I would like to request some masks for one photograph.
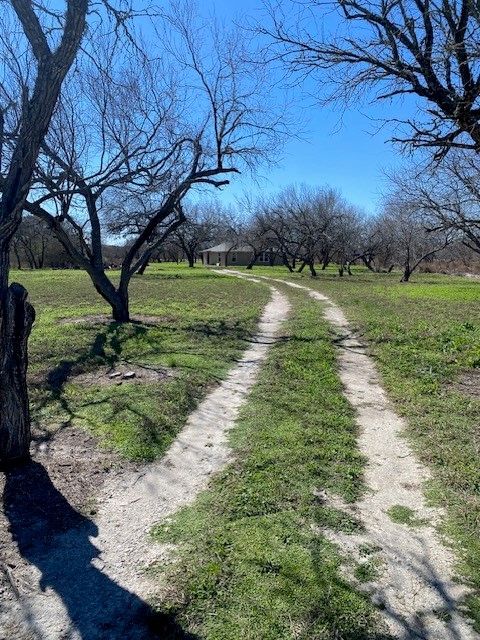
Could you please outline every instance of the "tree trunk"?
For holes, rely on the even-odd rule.
[[[27,344],[35,316],[34,308],[27,300],[27,292],[20,284],[14,283],[8,288],[8,249],[0,252],[0,465],[29,457],[30,439],[30,418],[26,375],[28,363]]]
[[[17,262],[17,269],[19,270],[23,269],[22,268],[21,258],[17,247],[14,244],[13,251],[14,251]]]
[[[137,272],[138,275],[142,275],[146,272],[145,271],[149,264],[149,262],[147,259],[140,267]]]
[[[342,277],[343,277],[344,273],[344,266],[342,263],[339,267],[338,272],[339,270],[339,276]]]
[[[294,269],[291,265],[286,256],[284,252],[282,255],[282,259],[285,266],[286,266],[290,273],[293,273]]]
[[[412,272],[412,271],[409,266],[405,266],[404,272],[400,281],[401,282],[409,282]]]
[[[373,265],[373,261],[370,259],[364,256],[361,256],[361,259],[364,264],[367,268],[368,269],[373,272],[375,271],[375,269]]]
[[[321,269],[322,271],[326,270],[326,269],[330,263],[330,257],[329,252],[326,252],[323,256],[322,261],[322,265]]]
[[[126,296],[117,291],[116,300],[113,301],[112,306],[112,315],[115,322],[121,323],[125,323],[130,322],[129,302],[128,297],[128,293]]]
[[[89,268],[87,271],[91,279],[96,290],[102,297],[112,307],[112,317],[115,322],[124,323],[130,321],[129,304],[129,298],[128,287],[130,280],[130,276],[127,277],[122,275],[118,289],[117,290],[102,269]]]
[[[347,263],[347,272],[349,276],[352,276],[353,275],[351,269],[351,264],[349,263]]]
[[[252,270],[254,265],[255,265],[260,254],[261,253],[257,253],[254,251],[251,259],[248,264],[246,268],[248,270]]]
[[[313,262],[310,262],[308,266],[309,266],[310,272],[312,277],[316,277],[317,275],[317,273],[315,269],[314,264]]]
[[[194,254],[189,254],[191,253],[187,254],[188,264],[189,268],[194,268],[195,266],[195,259]]]
[[[307,262],[304,261],[299,268],[298,267],[297,273],[301,273],[305,267],[307,263]]]

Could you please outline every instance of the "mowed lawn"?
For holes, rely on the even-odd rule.
[[[253,273],[297,280],[329,296],[344,309],[353,326],[365,338],[382,374],[384,383],[399,412],[407,419],[408,428],[407,435],[419,457],[432,471],[432,480],[427,488],[429,499],[447,509],[444,530],[455,544],[460,571],[471,583],[477,595],[468,603],[480,631],[480,488],[480,282],[461,277],[430,274],[414,274],[410,283],[399,283],[399,274],[374,274],[356,267],[353,276],[338,277],[333,269],[319,273],[317,278],[296,274],[289,275],[285,269],[254,268]]]
[[[138,323],[119,325],[100,315],[109,314],[109,308],[97,294],[87,275],[80,271],[14,271],[11,278],[25,285],[38,312],[30,342],[29,386],[36,437],[47,437],[61,428],[71,425],[91,430],[105,446],[113,448],[130,459],[151,460],[162,454],[185,422],[186,418],[211,385],[223,377],[246,347],[269,295],[269,290],[260,285],[216,276],[202,267],[191,269],[174,265],[154,265],[142,276],[135,277],[131,286],[131,313],[141,317]],[[143,368],[148,374],[145,379],[129,382],[109,379],[108,372],[120,366],[125,370]]]

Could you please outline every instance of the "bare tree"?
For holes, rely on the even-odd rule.
[[[270,57],[286,62],[290,69],[303,75],[321,72],[322,83],[330,82],[331,90],[328,97],[343,100],[358,96],[359,92],[372,92],[376,100],[384,101],[395,97],[412,95],[420,98],[418,119],[398,120],[405,125],[405,133],[398,139],[415,147],[426,147],[436,149],[436,157],[441,159],[451,147],[480,151],[480,113],[478,106],[480,95],[480,60],[478,56],[480,41],[480,13],[477,5],[469,0],[446,0],[440,3],[429,0],[335,0],[330,3],[314,0],[298,3],[293,1],[287,4],[290,10],[287,14],[278,3],[270,7],[271,26],[258,29],[271,40]],[[324,17],[332,10],[338,17],[338,25],[332,33],[325,26]]]
[[[359,249],[359,253],[358,257],[369,270],[376,272],[386,271],[391,272],[395,265],[395,238],[393,234],[393,229],[389,226],[384,224],[382,216],[374,216],[364,219],[360,230]]]
[[[430,217],[430,223],[432,231],[441,230],[451,230],[464,245],[476,253],[480,255],[480,189],[478,185],[478,177],[480,173],[480,169],[478,156],[469,152],[455,151],[438,166],[427,169],[422,167],[415,171],[411,169],[407,173],[393,178],[396,184],[400,185],[403,192],[414,198]]]
[[[283,257],[284,263],[290,271],[294,270],[297,262],[300,262],[299,272],[307,266],[312,276],[316,275],[315,265],[318,259],[326,266],[335,254],[347,257],[347,246],[345,236],[348,235],[345,222],[352,217],[352,209],[335,190],[327,187],[313,189],[304,185],[288,187],[279,194],[262,210],[256,214],[257,223],[269,241],[274,241],[274,245]]]
[[[199,187],[220,188],[229,184],[231,177],[269,157],[278,144],[282,133],[281,117],[268,99],[263,68],[246,60],[245,43],[237,33],[228,33],[200,20],[185,4],[157,22],[158,39],[147,60],[133,58],[121,65],[112,63],[109,47],[99,51],[94,63],[79,70],[73,86],[65,94],[51,133],[42,147],[42,158],[36,175],[35,198],[28,201],[25,208],[48,223],[75,263],[87,271],[97,291],[112,307],[114,320],[121,322],[129,321],[129,284],[133,275],[143,268],[161,245],[185,220],[181,203],[188,192]],[[122,262],[118,284],[107,277],[101,244],[107,231],[127,235],[128,249]],[[80,248],[72,246],[67,229],[77,234]],[[82,87],[81,109],[78,105],[78,86]]]
[[[27,343],[34,317],[33,307],[28,303],[26,290],[16,283],[8,286],[10,249],[14,235],[20,223],[40,151],[55,111],[62,86],[80,49],[85,57],[92,57],[88,44],[100,38],[103,26],[108,23],[107,32],[114,33],[118,42],[123,36],[128,47],[136,47],[129,25],[136,15],[146,15],[145,11],[137,9],[142,2],[130,0],[66,0],[61,3],[52,3],[41,0],[1,0],[0,37],[0,173],[1,198],[0,213],[0,463],[29,456],[30,421],[26,383],[27,355]],[[88,19],[88,37],[82,42]]]
[[[32,269],[69,267],[71,263],[63,247],[56,239],[46,224],[36,217],[29,215],[24,215],[21,223],[17,231],[12,240],[12,255],[15,259],[19,269],[26,267]],[[75,237],[71,239],[75,243]]]
[[[47,228],[38,220],[30,216],[23,218],[22,222],[13,239],[13,244],[16,248],[17,260],[19,259],[19,251],[22,251],[25,260],[30,269],[40,269],[44,267],[48,245],[51,241],[52,237]]]
[[[379,225],[384,227],[386,234],[394,238],[396,257],[397,262],[401,265],[403,272],[401,282],[408,282],[413,272],[425,261],[442,251],[454,241],[455,237],[450,230],[444,230],[430,231],[430,220],[419,202],[409,198],[398,192],[393,192],[386,200],[385,208],[378,220]]]
[[[172,233],[171,242],[178,247],[186,258],[188,262],[189,267],[193,268],[199,252],[202,247],[206,246],[213,241],[218,234],[220,226],[221,212],[215,204],[207,202],[186,204],[182,207],[184,211],[185,222],[181,225]]]
[[[27,343],[34,317],[33,307],[28,303],[26,290],[18,283],[8,284],[10,248],[13,237],[20,224],[23,209],[42,142],[47,132],[64,79],[72,64],[84,33],[88,4],[87,0],[68,0],[65,12],[59,18],[59,23],[37,3],[26,0],[12,0],[3,4],[1,47],[0,56],[3,63],[3,74],[0,80],[0,173],[1,179],[0,228],[0,462],[5,463],[28,456],[30,440],[30,416],[26,381],[27,359]],[[7,38],[14,23],[16,32],[21,26],[21,35],[17,43]],[[35,70],[35,79],[31,79],[32,74],[22,75],[19,70],[26,65]],[[28,43],[28,49],[13,51],[15,44]]]
[[[335,233],[334,258],[338,265],[339,275],[343,277],[345,269],[349,275],[352,275],[351,265],[362,257],[363,251],[362,242],[362,236],[364,224],[363,216],[354,207],[350,206],[344,205],[335,220],[334,225]]]

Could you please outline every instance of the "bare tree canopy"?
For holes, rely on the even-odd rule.
[[[285,132],[281,110],[269,99],[264,67],[248,61],[245,41],[236,31],[228,31],[200,17],[184,3],[155,20],[156,37],[140,53],[133,51],[116,63],[109,42],[105,40],[95,53],[95,60],[79,64],[66,85],[49,134],[43,143],[31,195],[25,206],[28,211],[46,221],[77,265],[88,272],[97,290],[112,307],[114,319],[121,322],[129,320],[128,287],[132,276],[145,265],[165,239],[185,221],[181,201],[193,189],[220,188],[229,184],[232,176],[252,168],[276,154]],[[121,266],[120,282],[117,286],[107,277],[102,247],[109,233],[127,236],[128,248]],[[72,244],[72,236],[77,236],[79,243]]]
[[[372,93],[376,101],[401,96],[420,97],[418,118],[403,121],[405,133],[399,140],[415,147],[432,147],[439,159],[452,147],[480,150],[480,60],[478,53],[480,46],[480,14],[477,4],[468,0],[447,0],[440,2],[429,0],[338,0],[332,2],[309,0],[300,2],[292,1],[269,4],[270,26],[259,26],[257,30],[269,39],[268,57],[287,64],[289,69],[301,75],[316,74],[324,87],[328,84],[331,90],[323,93],[323,97],[347,100],[362,93]]]
[[[411,276],[421,263],[430,259],[443,250],[455,240],[455,235],[451,229],[432,229],[431,215],[417,199],[407,196],[403,192],[395,191],[386,198],[385,206],[378,219],[378,224],[384,230],[384,234],[393,238],[396,262],[402,267],[403,272],[401,282],[408,282]]]
[[[47,14],[40,9],[34,10],[33,3],[26,0],[14,0],[2,3],[5,12],[2,17],[0,44],[3,73],[0,79],[0,178],[1,192],[0,215],[0,463],[28,456],[30,440],[30,421],[26,380],[27,356],[27,343],[34,317],[33,307],[27,302],[27,291],[17,284],[8,285],[10,249],[13,236],[20,224],[24,203],[28,193],[41,143],[47,132],[63,81],[76,55],[84,31],[88,4],[87,0],[68,0],[59,25],[52,16],[43,27],[40,18]],[[36,73],[21,74],[22,64]],[[24,60],[17,52],[24,50]],[[12,111],[15,115],[13,119],[8,118]]]
[[[478,180],[480,173],[479,155],[457,150],[449,155],[440,165],[429,167],[411,168],[408,173],[394,177],[394,181],[398,184],[403,193],[414,199],[429,217],[429,227],[432,231],[451,230],[458,240],[475,253],[480,254],[480,191]]]
[[[212,202],[204,201],[206,202],[189,203],[182,205],[183,212],[185,217],[185,222],[181,225],[172,233],[171,242],[179,248],[182,253],[187,259],[189,267],[193,268],[200,250],[212,243],[219,234],[223,222],[221,209]]]
[[[0,7],[0,184],[1,191],[0,212],[0,463],[29,456],[30,422],[26,382],[27,356],[27,343],[34,317],[33,307],[27,302],[27,292],[21,285],[13,283],[9,286],[10,253],[13,236],[19,227],[40,151],[56,108],[63,83],[75,60],[87,29],[89,34],[82,52],[87,58],[92,52],[87,43],[97,38],[102,28],[111,32],[118,40],[121,35],[131,48],[134,44],[129,26],[131,18],[138,13],[138,2],[123,0],[67,0],[57,3],[27,0],[1,0]]]

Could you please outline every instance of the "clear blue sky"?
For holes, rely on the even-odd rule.
[[[262,183],[262,190],[273,191],[293,182],[305,182],[312,185],[328,184],[339,189],[352,202],[370,212],[375,211],[385,181],[384,172],[400,165],[402,161],[399,150],[388,141],[393,129],[387,125],[380,129],[379,119],[398,116],[399,106],[362,105],[358,108],[350,108],[342,114],[332,108],[315,105],[312,97],[302,101],[303,118],[306,122],[304,140],[291,140],[286,146],[278,167],[263,170],[266,181]],[[262,9],[262,0],[199,0],[201,13],[208,14],[213,13],[227,22],[237,18],[243,24],[246,16],[260,17]],[[245,189],[253,191],[259,189],[248,176],[243,176],[224,190],[221,200],[227,203],[231,201]],[[306,90],[315,91],[313,84]]]

